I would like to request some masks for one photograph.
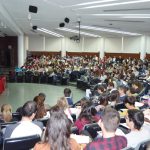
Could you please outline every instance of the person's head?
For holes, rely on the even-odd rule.
[[[12,119],[12,106],[9,104],[4,104],[1,106],[1,110],[2,116],[5,122],[10,122]]]
[[[69,88],[65,88],[64,91],[64,96],[66,97],[70,97],[71,91],[71,89]]]
[[[114,83],[113,82],[109,82],[108,85],[107,89],[108,88],[110,90],[114,88]]]
[[[108,102],[109,98],[108,95],[104,94],[103,93],[100,97],[99,95],[98,101],[99,99],[99,104],[105,106],[109,105],[108,104]]]
[[[115,104],[119,102],[119,94],[118,90],[114,90],[110,93],[109,97],[109,101],[111,102],[115,102],[113,103]]]
[[[134,96],[129,96],[125,98],[124,102],[125,106],[129,109],[135,107],[135,103],[136,99]]]
[[[39,96],[35,96],[33,100],[35,102],[37,103],[35,104],[42,106],[40,105],[44,105],[44,100]]]
[[[38,97],[39,95],[40,97],[43,101],[45,101],[46,95],[43,93],[39,93]]]
[[[106,107],[101,117],[101,119],[98,123],[100,126],[103,132],[108,133],[108,132],[113,133],[115,133],[117,128],[118,128],[120,121],[120,116],[118,111],[110,107]]]
[[[138,88],[140,89],[141,87],[141,83],[139,81],[135,81],[132,83],[132,87],[135,89],[139,89]]]
[[[125,95],[127,90],[127,88],[125,86],[121,85],[118,87],[118,89],[120,96],[123,95]]]
[[[33,119],[34,119],[37,109],[37,106],[35,102],[33,101],[28,101],[23,105],[22,110],[22,117],[27,117]]]
[[[62,109],[64,110],[69,107],[67,101],[65,97],[60,97],[58,101],[57,100],[57,105]]]
[[[136,130],[134,129],[139,130],[140,130],[144,122],[144,115],[142,111],[135,109],[132,109],[128,110],[126,117],[125,115],[126,123],[129,127],[131,130]]]
[[[47,131],[48,141],[51,147],[51,150],[60,150],[58,149],[65,150],[70,150],[69,138],[71,133],[71,123],[62,109],[57,105],[53,106],[50,110],[50,118],[47,125]]]
[[[99,85],[97,88],[97,92],[100,94],[104,93],[105,91],[105,89],[103,85]]]

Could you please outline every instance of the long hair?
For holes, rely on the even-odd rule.
[[[69,143],[69,140],[71,132],[71,123],[67,117],[64,112],[59,106],[56,105],[50,109],[50,118],[47,125],[47,133],[48,141],[47,141],[50,145],[50,149],[53,150],[71,150],[71,147]]]

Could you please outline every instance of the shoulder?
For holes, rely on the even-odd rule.
[[[50,150],[50,145],[47,143],[42,143],[40,142],[35,145],[33,150],[44,150],[42,149],[46,150]]]
[[[71,149],[74,150],[80,150],[80,146],[76,141],[75,139],[71,138],[70,138],[69,142],[71,146]]]

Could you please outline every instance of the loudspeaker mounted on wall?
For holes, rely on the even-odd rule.
[[[64,27],[65,25],[65,23],[61,23],[60,22],[59,27]]]
[[[37,13],[38,8],[35,6],[30,5],[29,8],[29,12],[36,13]]]
[[[69,23],[70,19],[66,17],[64,20],[66,23]]]
[[[37,30],[37,26],[32,26],[33,31],[34,30]]]

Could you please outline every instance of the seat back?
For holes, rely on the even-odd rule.
[[[143,142],[140,144],[139,150],[148,150],[148,148],[149,150],[148,145],[150,146],[150,140]]]
[[[41,140],[39,135],[33,135],[31,136],[22,137],[16,138],[6,138],[3,143],[3,150],[28,150],[34,147],[35,144]]]
[[[90,123],[92,124],[87,124],[84,126],[84,130],[87,131],[91,138],[94,139],[97,137],[98,133],[96,132],[100,131],[101,131],[101,130],[100,126],[96,123]]]
[[[5,128],[10,125],[12,124],[16,124],[18,122],[16,121],[12,121],[14,122],[1,123],[0,125],[1,129]]]
[[[16,112],[12,113],[13,122],[14,121],[20,121],[22,117],[20,113],[19,112]]]

